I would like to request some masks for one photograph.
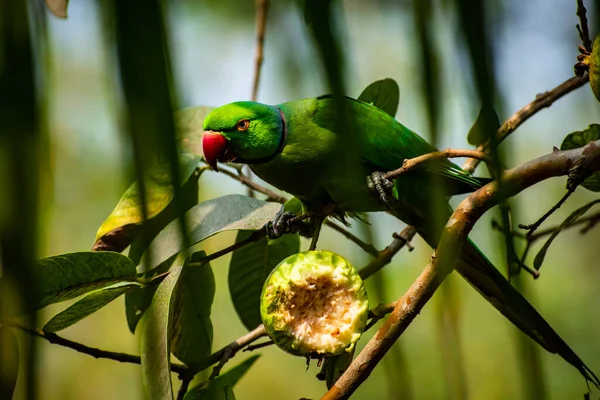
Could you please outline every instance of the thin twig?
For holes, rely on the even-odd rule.
[[[330,220],[325,220],[324,224],[329,227],[338,232],[353,242],[357,245],[364,251],[369,254],[375,257],[379,254],[379,250],[376,249],[372,244],[366,243],[346,229],[345,229],[334,222]]]
[[[358,272],[362,279],[366,279],[378,271],[390,262],[393,257],[404,247],[412,248],[410,242],[416,234],[416,230],[411,226],[407,226],[400,234],[394,236],[394,240],[383,250],[379,252],[373,260]]]
[[[253,345],[249,345],[242,351],[247,352],[252,351],[269,346],[275,344],[274,341],[270,340],[264,342]]]
[[[257,12],[256,17],[256,35],[255,58],[255,65],[251,100],[256,102],[262,67],[264,50],[264,42],[269,1],[267,0],[257,0],[256,3]]]
[[[489,163],[490,161],[489,157],[481,151],[464,149],[447,149],[426,154],[410,159],[404,160],[402,167],[386,173],[382,178],[389,179],[394,179],[402,174],[411,170],[421,164],[435,159],[444,158],[448,158],[467,157],[485,161]]]
[[[555,101],[574,90],[586,84],[589,80],[589,76],[586,74],[583,76],[570,78],[553,89],[544,93],[537,95],[535,99],[510,117],[501,125],[496,134],[496,146],[513,132],[524,122],[541,110],[548,107]],[[477,159],[470,159],[464,164],[463,169],[472,173],[476,168],[480,161]],[[489,142],[477,146],[477,151],[486,152],[489,148]]]
[[[253,242],[257,242],[266,236],[266,229],[255,231],[249,236],[243,240],[235,243],[221,250],[211,254],[203,256],[198,256],[204,253],[203,252],[193,253],[190,258],[189,266],[195,266],[202,265],[245,246]]]
[[[267,196],[269,200],[280,203],[284,203],[288,200],[286,197],[279,194],[253,181],[244,175],[239,175],[228,170],[220,167],[219,172],[228,176],[234,179],[258,192]]]
[[[592,43],[589,32],[588,23],[586,15],[586,9],[583,3],[583,0],[577,0],[577,9],[576,14],[581,22],[577,26],[577,28],[579,35],[586,50],[590,52],[592,51]]]
[[[470,231],[479,218],[502,198],[508,198],[541,181],[556,176],[566,175],[591,145],[600,146],[600,140],[581,148],[565,151],[557,151],[504,172],[501,178],[504,183],[502,197],[498,192],[498,185],[496,181],[490,183],[475,192],[460,203],[449,220],[442,234],[439,245],[427,266],[403,297],[397,302],[393,311],[387,321],[366,345],[362,352],[355,358],[349,367],[333,386],[322,398],[326,400],[347,399],[368,377],[378,363],[419,313],[448,275],[456,266],[460,252]],[[600,159],[600,151],[588,156]]]
[[[47,333],[40,329],[26,326],[16,321],[3,321],[2,324],[22,331],[36,337],[44,339],[50,343],[69,348],[84,354],[97,358],[108,359],[124,363],[129,363],[141,365],[141,357],[125,353],[113,352],[91,347],[62,337],[54,333]],[[188,367],[182,364],[171,363],[171,371],[175,372],[181,375],[189,372]]]
[[[265,327],[261,324],[256,328],[217,352],[207,358],[211,359],[215,358],[219,359],[219,363],[215,366],[209,380],[213,379],[220,374],[220,372],[224,365],[241,349],[249,345],[260,338],[266,336],[267,334]]]
[[[528,237],[532,236],[534,232],[538,229],[541,224],[557,210],[558,210],[570,196],[574,190],[569,190],[554,206],[535,222],[529,225],[519,224],[518,227],[528,231],[526,235]]]
[[[241,176],[226,169],[222,168],[218,171],[241,183],[266,196],[268,200],[284,204],[288,199],[288,198],[273,191],[249,179],[245,176]],[[379,252],[372,244],[366,243],[346,229],[336,224],[333,221],[327,220],[323,223],[329,227],[340,233],[353,242],[370,255],[376,256]]]

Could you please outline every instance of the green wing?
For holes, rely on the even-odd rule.
[[[353,119],[352,125],[358,127],[357,132],[363,160],[373,172],[378,171],[390,171],[401,167],[405,159],[417,157],[437,150],[418,135],[378,108],[372,105],[346,96],[344,102]],[[489,179],[475,177],[463,170],[457,165],[444,158],[436,160],[423,164],[408,174],[423,181],[437,180],[443,187],[443,193],[449,196],[474,191],[490,181]],[[320,96],[318,109],[334,107],[332,96]],[[326,119],[331,116],[322,113]]]

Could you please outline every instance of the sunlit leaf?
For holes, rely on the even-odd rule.
[[[261,355],[254,355],[233,368],[217,377],[211,381],[205,382],[189,390],[183,400],[201,400],[234,399],[232,389],[245,374],[260,356]]]
[[[197,205],[186,213],[190,236],[191,244],[195,244],[217,233],[228,230],[261,230],[267,222],[271,221],[280,209],[281,205],[276,203],[268,202],[242,195],[229,195],[209,200]],[[181,231],[176,220],[167,226],[155,239],[152,243],[152,258],[154,263],[158,264],[185,249],[181,239]]]
[[[122,252],[142,231],[143,217],[141,207],[141,201],[138,184],[134,183],[125,192],[114,209],[98,230],[93,250],[100,251],[111,251]],[[147,193],[146,198],[148,217],[148,231],[156,233],[178,216],[173,199],[174,194],[171,177],[171,166],[169,162],[162,162],[154,165],[143,175]],[[197,185],[198,173],[197,168],[201,160],[199,155],[187,153],[181,155],[179,160],[181,167],[183,203],[187,210],[198,202],[198,189]],[[138,253],[144,251],[143,244],[147,244],[147,239],[138,243]],[[152,239],[151,232],[147,234]]]
[[[358,98],[361,101],[372,104],[384,111],[394,118],[397,112],[400,98],[400,90],[396,81],[390,78],[386,78],[386,79],[375,81],[365,88]]]
[[[45,0],[46,5],[49,10],[57,17],[59,18],[66,19],[67,17],[67,11],[69,0]]]
[[[482,106],[476,120],[470,129],[467,137],[469,144],[476,146],[485,143],[494,135],[495,135],[500,126],[500,120],[495,110],[491,107],[487,106]]]
[[[570,225],[576,221],[580,217],[584,215],[590,208],[596,204],[600,203],[600,199],[591,202],[577,209],[568,216],[556,229],[551,235],[535,257],[534,262],[534,268],[539,270],[545,258],[547,252],[550,246],[554,240],[562,230]]]
[[[157,279],[150,284],[136,287],[125,294],[125,302],[127,323],[131,333],[135,333],[136,326],[137,326],[144,313],[150,305],[153,297],[162,279],[156,278]],[[176,257],[172,257],[141,276],[142,279],[148,279],[156,277],[168,271],[171,267],[176,259]]]
[[[19,351],[17,341],[12,331],[8,328],[4,328],[0,325],[0,399],[12,399],[18,377],[19,365]]]
[[[187,364],[201,361],[212,352],[213,328],[211,320],[211,309],[215,292],[215,281],[212,269],[208,262],[200,266],[190,265],[184,265],[174,293],[171,329],[171,351],[178,359]]]
[[[128,284],[115,287],[107,288],[95,291],[87,295],[69,307],[53,317],[42,329],[46,332],[56,332],[66,328],[78,322],[82,319],[92,314],[108,304],[125,293],[139,286],[135,284]]]
[[[600,124],[591,124],[587,129],[570,133],[566,136],[561,145],[561,150],[568,150],[582,147],[593,141],[600,140]],[[580,185],[594,192],[600,192],[600,171],[596,171],[592,175],[585,179]]]
[[[150,306],[143,316],[140,322],[142,330],[141,339],[141,355],[142,377],[147,396],[152,399],[172,399],[173,395],[170,368],[170,319],[174,298],[173,293],[183,268],[174,268],[160,284],[154,295]]]
[[[175,116],[178,138],[182,151],[199,155],[203,154],[202,150],[203,122],[205,118],[214,108],[205,106],[199,106],[197,107],[190,107],[177,112]]]
[[[32,272],[32,278],[38,287],[40,297],[37,302],[37,308],[41,308],[50,304],[71,299],[91,291],[103,288],[121,282],[130,282],[136,280],[136,268],[132,261],[127,257],[121,254],[112,252],[80,252],[76,253],[68,253],[39,260]],[[3,286],[9,284],[5,278],[0,278],[0,291],[5,290]]]
[[[260,309],[260,295],[264,282],[273,268],[286,257],[299,252],[300,243],[298,235],[285,235],[275,240],[270,240],[266,237],[257,242],[251,243],[233,252],[229,268],[229,288],[233,304],[238,315],[246,327],[251,330],[261,324]],[[252,234],[247,231],[239,231],[235,242],[242,241]]]

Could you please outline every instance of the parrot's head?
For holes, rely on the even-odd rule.
[[[216,161],[223,162],[236,161],[248,164],[258,163],[266,161],[278,153],[283,142],[285,120],[277,107],[246,101],[227,104],[212,111],[205,119],[203,124],[204,134],[202,143],[205,160],[214,170],[218,170]]]

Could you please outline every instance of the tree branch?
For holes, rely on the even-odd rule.
[[[256,36],[255,59],[255,65],[251,100],[256,102],[260,79],[263,59],[264,47],[264,42],[266,26],[266,20],[269,4],[269,0],[257,0],[256,3],[257,10],[256,21]]]
[[[479,218],[502,198],[512,197],[527,188],[543,180],[556,176],[567,175],[576,164],[584,157],[591,157],[596,160],[600,160],[600,139],[581,148],[565,151],[556,151],[504,172],[501,178],[503,182],[503,193],[500,197],[497,181],[492,182],[472,194],[461,202],[446,225],[438,247],[425,269],[401,299],[396,303],[393,311],[385,324],[378,331],[335,384],[322,398],[327,400],[346,399],[366,380],[374,368],[419,313],[443,281],[455,267],[461,250],[471,229]]]
[[[590,38],[587,18],[586,15],[586,9],[583,3],[583,0],[577,0],[577,8],[576,13],[581,23],[577,25],[577,29],[583,45],[587,51],[592,52],[592,42]]]
[[[3,321],[2,324],[25,332],[32,336],[44,339],[50,343],[69,348],[84,354],[97,358],[108,359],[124,363],[129,363],[141,365],[141,360],[140,356],[123,353],[107,351],[91,347],[85,345],[62,337],[54,333],[47,333],[40,329],[26,326],[15,321]],[[181,374],[187,374],[189,371],[188,367],[182,364],[171,363],[171,371]]]
[[[550,106],[555,101],[574,90],[586,84],[589,80],[589,76],[586,74],[583,76],[570,78],[553,89],[544,93],[537,95],[535,99],[510,117],[501,125],[496,134],[496,144],[498,144],[516,130],[520,125],[539,111]],[[463,169],[472,173],[476,168],[479,163],[479,159],[470,159],[464,164]],[[477,151],[486,152],[489,148],[491,142],[487,142],[477,147]]]
[[[362,279],[366,279],[381,269],[390,262],[395,255],[405,246],[412,250],[410,242],[416,234],[416,230],[411,226],[406,226],[400,234],[394,235],[394,240],[383,250],[379,252],[373,260],[358,272]]]
[[[464,149],[447,149],[426,154],[410,159],[405,159],[401,168],[385,173],[383,178],[392,180],[396,178],[402,174],[411,170],[421,164],[435,159],[444,158],[449,158],[466,157],[484,161],[488,163],[492,162],[486,154],[481,151]]]

